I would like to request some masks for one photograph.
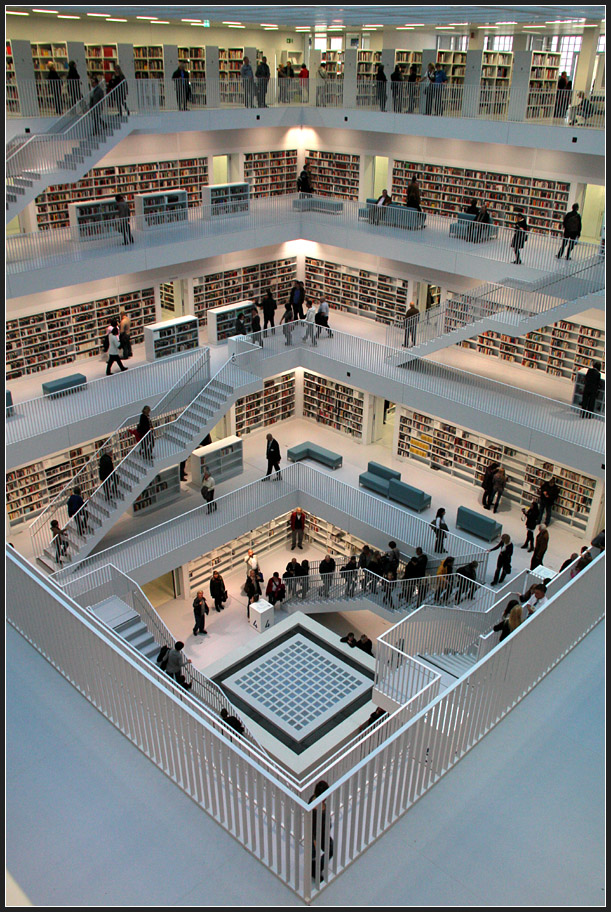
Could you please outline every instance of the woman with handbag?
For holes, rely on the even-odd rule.
[[[442,553],[445,549],[444,545],[446,534],[449,530],[444,520],[444,517],[446,512],[445,508],[438,508],[435,518],[430,524],[435,533],[435,545],[434,549],[435,553]]]
[[[526,524],[526,539],[521,548],[530,552],[534,550],[534,531],[536,528],[538,523],[539,509],[539,503],[536,497],[527,512],[523,507],[522,511],[523,519]]]
[[[489,550],[489,554],[490,552],[501,549],[497,561],[497,565],[491,585],[494,586],[498,583],[502,584],[507,574],[511,573],[512,568],[511,563],[513,552],[513,546],[509,534],[503,534],[498,544]]]
[[[255,570],[251,569],[245,582],[244,589],[248,599],[247,606],[247,619],[250,619],[250,605],[254,602],[258,600],[262,593],[261,587]]]
[[[227,599],[227,594],[222,576],[215,569],[209,583],[210,593],[215,603],[215,610],[219,612],[224,609],[224,603]]]
[[[113,363],[117,363],[122,373],[128,369],[122,362],[123,353],[120,346],[119,335],[119,329],[115,324],[108,336],[108,358],[106,372],[107,376],[111,375],[111,367]]]
[[[523,208],[517,208],[516,211],[518,218],[515,224],[511,246],[514,251],[515,257],[514,264],[522,264],[520,252],[524,246],[527,238],[528,227]]]
[[[152,423],[150,419],[150,408],[148,405],[143,407],[139,423],[136,429],[137,440],[142,441],[140,451],[143,459],[151,463],[154,445],[154,431]]]

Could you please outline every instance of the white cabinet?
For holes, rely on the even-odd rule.
[[[79,203],[71,203],[68,207],[70,227],[73,239],[79,241],[86,241],[109,237],[118,233],[118,226],[116,222],[118,216],[117,203],[113,197]]]
[[[241,438],[236,436],[230,436],[223,439],[195,449],[191,455],[190,462],[191,485],[200,490],[203,477],[204,468],[207,468],[217,485],[223,481],[241,474],[243,470],[243,442]]]
[[[248,212],[250,196],[250,184],[241,182],[221,185],[206,186],[202,188],[203,217],[207,219],[223,216],[242,214]]]
[[[249,614],[249,625],[254,629],[261,633],[273,626],[274,622],[274,607],[266,600],[260,597],[258,601],[250,605]]]
[[[180,189],[154,193],[135,195],[135,212],[137,220],[137,227],[145,230],[188,221],[188,195],[186,190]]]
[[[180,496],[180,483],[179,466],[174,466],[159,473],[148,487],[142,492],[134,503],[132,508],[135,515],[140,515],[145,512],[149,512],[174,501]]]
[[[199,347],[199,334],[197,317],[186,316],[176,319],[154,323],[144,328],[146,361],[154,361],[161,358]]]
[[[242,314],[246,331],[250,332],[252,311],[255,306],[254,300],[244,300],[231,305],[209,308],[207,312],[208,334],[208,341],[212,344],[217,344],[236,334],[235,326],[238,315]]]

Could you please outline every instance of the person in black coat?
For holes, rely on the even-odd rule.
[[[470,599],[474,597],[476,589],[475,585],[478,562],[474,560],[468,564],[457,568],[456,573],[457,577],[459,577],[456,592],[456,603],[458,606],[464,597]]]
[[[549,527],[551,520],[551,512],[560,492],[553,476],[547,481],[543,482],[539,490],[539,513],[538,522],[542,523],[544,512],[545,514],[545,525]]]
[[[471,201],[469,206],[465,209],[465,213],[470,214],[477,216],[479,209],[477,202],[474,197]]]
[[[183,63],[179,63],[179,65],[172,75],[175,87],[178,109],[184,111],[188,110],[187,103],[190,98],[191,94],[189,78],[189,74]]]
[[[193,602],[193,608],[195,623],[193,630],[194,635],[200,634],[207,635],[207,631],[205,629],[205,615],[209,613],[209,609],[204,596],[203,590],[199,590]]]
[[[386,86],[387,78],[384,72],[384,66],[379,63],[376,75],[376,92],[381,111],[386,112]]]
[[[254,334],[261,334],[261,323],[259,314],[257,308],[253,307],[251,314],[251,332]],[[257,335],[256,341],[262,348],[263,344],[261,335]]]
[[[238,313],[235,324],[234,335],[246,335],[246,328],[244,322],[243,313]]]
[[[319,565],[319,572],[321,576],[323,596],[328,597],[331,584],[336,567],[336,562],[328,553]]]
[[[210,581],[209,586],[211,597],[214,599],[216,612],[219,612],[224,609],[224,603],[227,599],[227,594],[222,576],[215,570]]]
[[[365,635],[367,634],[362,634],[359,640],[355,645],[369,655],[373,657],[372,641]]]
[[[585,377],[584,382],[581,406],[582,412],[580,417],[590,419],[594,410],[597,396],[601,383],[601,362],[596,362],[588,370]]]
[[[524,544],[520,547],[523,549],[527,549],[529,552],[534,550],[534,531],[537,527],[539,516],[539,504],[537,499],[534,499],[527,512],[523,507],[522,512],[525,519],[526,527],[526,538]]]
[[[522,208],[517,208],[518,218],[515,225],[511,246],[514,251],[515,257],[515,264],[522,264],[520,253],[526,242],[528,229],[527,221]]]
[[[118,64],[115,64],[113,68],[113,75],[107,86],[107,94],[116,89],[115,97],[118,111],[120,115],[124,109],[127,116],[129,116],[129,110],[127,104],[128,85],[126,78]]]
[[[266,434],[267,443],[266,448],[266,456],[268,464],[266,478],[270,476],[273,468],[276,472],[276,479],[281,480],[280,467],[280,448],[278,442],[273,437],[271,433]]]
[[[258,600],[262,593],[260,583],[255,570],[250,570],[244,585],[244,591],[248,598],[247,605],[247,619],[250,619],[250,606],[253,602]]]
[[[522,622],[522,607],[516,599],[509,602],[505,610],[503,617],[500,622],[493,627],[493,631],[500,631],[501,635],[499,639],[499,643],[511,634]]]
[[[114,475],[114,464],[111,456],[107,451],[103,451],[100,457],[99,464],[99,478],[103,486],[105,499],[109,501],[115,500],[117,496],[117,481]]]
[[[403,75],[402,70],[399,64],[396,65],[391,75],[391,89],[393,104],[393,112],[401,112],[401,84],[403,81]]]
[[[557,254],[557,258],[562,258],[566,246],[567,248],[566,259],[570,260],[570,255],[575,245],[577,239],[581,236],[582,222],[579,212],[579,204],[574,203],[570,212],[566,213],[563,219],[563,238],[560,250]]]
[[[310,166],[306,161],[297,181],[297,190],[301,193],[313,194],[313,189],[311,181]]]
[[[268,324],[274,328],[274,313],[277,307],[277,304],[269,288],[260,304],[263,310],[264,322],[263,329],[266,331]]]
[[[298,281],[295,281],[293,288],[291,291],[289,300],[292,308],[293,316],[293,320],[304,319],[303,309],[303,305],[305,298],[305,291],[302,284]]]
[[[484,491],[482,504],[485,509],[491,509],[494,494],[493,483],[494,476],[500,467],[500,463],[496,461],[492,461],[486,468],[481,485]]]
[[[513,552],[513,545],[509,535],[505,533],[502,535],[498,544],[489,550],[489,553],[496,550],[500,550],[494,575],[491,585],[495,586],[498,583],[503,583],[505,576],[512,571],[511,563]]]
[[[348,561],[340,571],[340,573],[346,581],[346,587],[344,593],[345,597],[355,596],[356,579],[358,574],[357,559],[356,554],[352,554]]]
[[[76,516],[75,520],[78,533],[81,537],[86,534],[88,526],[88,514],[86,509],[80,509],[84,507],[84,501],[81,495],[81,491],[80,487],[75,487],[67,503],[68,517]]]
[[[70,107],[74,106],[78,101],[82,99],[82,95],[80,83],[80,75],[79,75],[74,61],[70,61],[66,79],[66,83],[69,102]]]
[[[47,64],[47,79],[49,83],[50,94],[54,105],[56,114],[61,116],[62,110],[62,83],[60,75],[58,73],[52,61]]]
[[[140,453],[145,461],[152,463],[154,443],[154,432],[152,423],[149,416],[151,411],[149,406],[144,406],[137,427],[138,438],[141,442]]]

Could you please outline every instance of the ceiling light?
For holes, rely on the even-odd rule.
[[[106,21],[109,22],[127,22],[127,19],[119,18],[107,18]]]
[[[365,28],[380,28],[384,26],[381,24],[369,24],[362,26]]]
[[[221,24],[228,25],[241,25],[241,22],[231,21],[223,21],[223,23]]]
[[[272,26],[274,27],[266,26],[262,26],[263,30],[269,31],[274,30],[278,30],[278,26]]]
[[[87,16],[92,17],[98,17],[107,18],[111,15],[108,13],[103,13],[105,14],[97,13],[87,13]]]
[[[412,26],[400,26],[395,28],[397,29],[395,30],[412,30],[415,28]]]
[[[260,23],[261,27],[278,28],[278,26],[277,24],[265,23]]]
[[[158,18],[154,16],[137,16],[136,19],[143,20],[155,20]]]
[[[150,22],[151,25],[156,24],[170,24],[169,21],[165,20],[156,20]]]
[[[202,20],[198,19],[181,19],[182,22],[187,22],[193,24],[197,24],[202,23]]]
[[[44,9],[34,9],[31,11],[38,13],[42,13],[57,14],[58,12],[59,11]]]
[[[454,30],[454,27],[452,26],[439,26],[434,28],[437,30]]]
[[[29,13],[25,12],[18,11],[14,11],[6,10],[6,14],[8,15],[29,16]]]
[[[76,15],[64,15],[58,14],[58,18],[71,19],[80,19],[80,16]]]
[[[244,29],[247,27],[243,25],[229,25],[228,28],[237,29]]]
[[[499,25],[514,25],[518,24],[517,21],[502,21],[497,24]],[[468,23],[463,23],[466,24]]]
[[[533,29],[541,29],[541,28],[545,29],[545,26],[543,25],[530,25],[524,28]]]
[[[449,25],[454,26],[464,26],[470,24],[467,22],[455,22],[453,23],[449,23]],[[505,24],[511,24],[509,23],[502,23]]]
[[[411,28],[420,27],[424,27],[424,24],[422,23],[408,23],[403,27],[413,27]]]

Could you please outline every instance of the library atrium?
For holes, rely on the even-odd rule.
[[[61,6],[56,8],[5,7],[6,55],[6,817],[7,904],[260,906],[339,905],[604,905],[605,284],[605,8],[601,6]]]

